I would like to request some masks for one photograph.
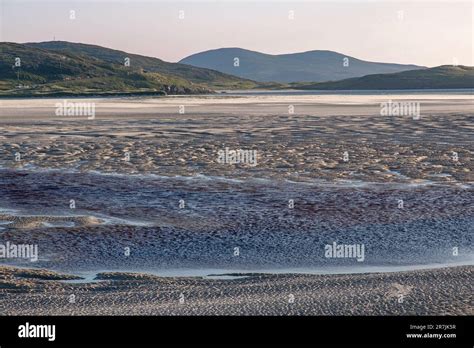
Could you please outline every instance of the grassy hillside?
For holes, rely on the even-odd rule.
[[[465,88],[474,88],[474,67],[462,66],[451,66],[446,65],[427,69],[408,71],[390,74],[379,74],[369,75],[362,77],[322,83],[299,83],[291,84],[291,87],[296,89],[317,90],[373,90],[396,89],[442,89]]]
[[[83,95],[138,94],[183,94],[206,93],[212,91],[205,86],[193,83],[177,76],[171,76],[154,72],[146,72],[142,68],[111,63],[91,56],[75,54],[67,51],[59,52],[13,43],[0,43],[0,96],[32,96],[55,95]],[[21,58],[21,67],[15,67],[15,58]]]
[[[213,89],[247,89],[259,87],[261,85],[253,81],[222,73],[217,71],[183,64],[166,62],[161,59],[134,54],[94,45],[61,41],[49,41],[51,42],[29,43],[25,44],[31,47],[40,48],[58,52],[75,54],[76,55],[85,55],[96,58],[109,63],[123,65],[126,57],[130,58],[130,65],[134,68],[140,68],[148,72],[154,72],[173,76],[187,80],[196,84],[201,84]]]
[[[361,77],[321,83],[305,82],[286,84],[259,83],[207,69],[172,63],[168,63],[156,58],[135,55],[98,46],[57,41],[31,44],[0,43],[0,97],[23,96],[58,96],[143,94],[150,95],[210,93],[215,89],[249,89],[256,88],[279,89],[287,87],[298,89],[345,90],[358,89],[363,90],[380,89],[474,88],[474,68],[463,66],[441,66],[436,68],[413,70],[387,74],[374,74]],[[124,66],[125,58],[130,58],[130,66]],[[21,66],[15,66],[15,61],[19,57],[21,61]]]
[[[299,53],[272,55],[239,48],[222,48],[198,53],[185,58],[179,62],[203,68],[208,68],[261,82],[274,81],[281,83],[296,82],[319,82],[344,79],[379,73],[390,73],[423,68],[415,65],[369,62],[335,52],[324,50],[317,50]],[[239,66],[234,65],[234,58],[239,58]]]

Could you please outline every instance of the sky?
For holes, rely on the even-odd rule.
[[[58,0],[48,1],[0,0],[0,41],[17,42],[34,42],[58,40],[95,44],[128,52],[156,57],[172,62],[178,61],[186,56],[206,50],[224,47],[239,47],[271,54],[291,53],[315,50],[333,50],[348,56],[371,61],[436,66],[446,64],[474,65],[473,33],[474,29],[474,2],[450,0],[422,1],[378,1],[374,0],[356,1],[205,1],[164,1],[160,0],[134,1],[84,0],[80,1]]]

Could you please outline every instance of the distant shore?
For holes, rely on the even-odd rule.
[[[0,313],[7,315],[474,315],[472,296],[473,265],[447,268],[388,273],[324,275],[286,274],[253,274],[249,276],[223,280],[194,277],[180,277],[166,278],[143,274],[127,273],[99,273],[97,281],[87,283],[71,282],[75,277],[42,270],[28,270],[9,267],[0,267]]]
[[[149,97],[154,96],[167,96],[166,92],[160,91],[146,91],[144,92],[137,91],[133,92],[119,92],[85,93],[59,92],[47,93],[35,94],[31,93],[19,94],[4,94],[0,93],[0,99],[21,99],[56,98],[92,98],[115,97],[129,97],[145,96]]]
[[[7,100],[16,99],[20,100],[39,99],[88,98],[86,99],[107,98],[140,97],[159,97],[214,96],[255,95],[279,95],[284,94],[305,95],[320,94],[324,95],[331,94],[373,94],[375,95],[380,94],[384,95],[393,92],[400,94],[413,94],[432,93],[439,92],[444,94],[459,93],[468,93],[473,94],[474,88],[420,88],[412,89],[408,88],[394,89],[301,89],[282,86],[283,87],[272,89],[263,88],[245,89],[227,89],[217,90],[210,92],[182,94],[168,94],[163,91],[104,92],[99,93],[95,92],[74,93],[70,92],[60,92],[33,94],[34,93],[18,94],[8,94],[0,93],[0,100]]]

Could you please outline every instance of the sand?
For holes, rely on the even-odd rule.
[[[237,178],[257,177],[305,181],[321,180],[325,181],[344,180],[372,182],[425,182],[464,183],[474,182],[472,140],[474,111],[471,95],[418,95],[404,96],[379,95],[373,96],[337,96],[313,96],[241,96],[123,99],[80,99],[72,101],[96,103],[96,119],[90,120],[83,116],[57,117],[53,107],[61,99],[29,100],[0,100],[0,167],[20,169],[37,168],[131,174],[151,174],[167,176],[188,176],[201,175]],[[417,100],[421,105],[420,120],[415,120],[409,116],[381,116],[380,103],[389,99],[404,101]],[[217,162],[218,152],[226,148],[256,150],[258,165],[222,165]],[[295,114],[288,114],[288,107],[293,101],[296,106]],[[180,104],[185,106],[185,114],[178,113]],[[14,160],[17,153],[21,155],[21,161]]]
[[[25,278],[4,267],[0,299],[5,313],[89,314],[472,314],[472,284],[474,205],[473,95],[454,92],[426,92],[406,94],[350,95],[229,95],[192,97],[79,99],[73,101],[95,103],[96,113],[94,120],[84,116],[56,117],[54,99],[0,100],[0,243],[37,244],[40,259],[35,263],[19,259],[0,259],[0,265],[30,267],[72,274],[118,271],[177,276],[176,270],[220,270],[217,279],[181,278],[158,278],[148,275],[101,275],[98,282],[73,284],[35,278],[31,272]],[[276,275],[294,269],[359,272],[370,269],[393,270],[435,266],[464,266],[437,270],[343,275]],[[421,119],[404,116],[382,116],[380,103],[389,100],[420,101]],[[324,247],[334,242],[365,245],[365,260],[325,258]],[[218,163],[218,152],[226,148],[257,150],[258,165]],[[221,274],[239,272],[267,272],[275,274],[225,280]],[[77,292],[77,301],[72,308],[66,300],[71,290]],[[288,114],[288,106],[295,105],[295,114]],[[183,292],[185,304],[175,303]],[[295,303],[287,303],[291,293],[295,296]],[[44,272],[39,277],[58,277]],[[183,104],[185,113],[177,112]],[[397,303],[402,294],[405,302]]]
[[[97,276],[100,281],[85,283],[66,283],[73,277],[42,270],[24,270],[0,266],[0,312],[4,315],[473,315],[473,274],[474,266],[459,267],[388,273],[325,275],[284,274],[276,275],[251,274],[246,277],[222,280],[193,277],[166,278],[143,274],[117,273],[104,273]]]

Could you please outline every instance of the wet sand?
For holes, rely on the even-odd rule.
[[[152,174],[168,176],[186,176],[201,175],[231,178],[269,178],[299,181],[326,180],[351,180],[370,182],[405,182],[428,181],[452,183],[474,182],[472,141],[474,110],[472,95],[420,95],[406,96],[379,95],[375,96],[253,96],[187,97],[144,99],[79,99],[70,101],[95,103],[96,117],[91,121],[85,116],[57,117],[54,104],[61,100],[0,100],[0,166],[15,169],[29,168],[62,169],[108,173],[139,174]],[[415,120],[409,116],[381,116],[380,102],[386,102],[390,98],[397,101],[420,101],[420,120]],[[217,164],[218,150],[231,149],[257,150],[257,166]],[[295,105],[295,114],[288,114],[288,105]],[[184,114],[179,113],[180,106],[184,106]],[[14,161],[18,152],[22,160]]]
[[[459,267],[402,272],[342,275],[301,275],[293,274],[271,275],[254,274],[246,277],[224,280],[196,278],[165,278],[142,274],[110,273],[98,274],[100,281],[88,283],[67,283],[72,277],[41,270],[23,270],[0,266],[0,314],[5,315],[473,315],[473,274],[474,266]]]
[[[370,96],[221,96],[162,98],[133,98],[76,100],[96,103],[96,117],[56,117],[53,107],[58,100],[0,100],[0,243],[38,244],[39,256],[35,264],[23,259],[0,259],[0,265],[55,270],[72,274],[103,271],[140,272],[140,276],[102,274],[103,281],[75,284],[44,280],[3,268],[3,290],[0,285],[0,308],[6,313],[57,314],[200,314],[471,314],[472,278],[474,206],[473,120],[472,95],[431,94]],[[342,275],[265,275],[235,279],[157,278],[148,274],[177,270],[219,269],[223,273],[267,271],[277,273],[290,269],[330,270],[370,267],[384,269],[434,265],[466,265],[438,270]],[[380,103],[388,99],[421,101],[421,118],[416,120],[409,116],[380,116]],[[334,242],[365,245],[364,261],[325,257],[325,246]],[[233,149],[250,149],[258,151],[258,165],[218,163],[218,152],[226,147]],[[75,308],[68,307],[64,296],[72,289],[80,294]],[[185,306],[173,303],[180,294],[185,293]],[[412,298],[401,304],[397,302],[397,293]],[[284,301],[291,294],[296,295],[293,305]],[[288,105],[295,105],[295,114],[288,114]],[[181,104],[186,108],[183,114],[178,113]]]

